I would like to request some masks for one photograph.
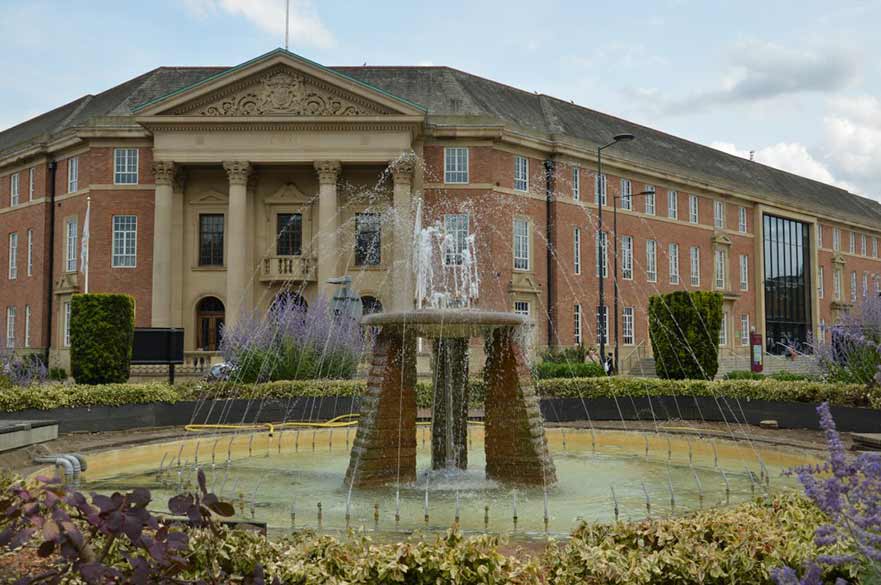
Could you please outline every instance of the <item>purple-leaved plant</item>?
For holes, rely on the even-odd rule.
[[[842,315],[830,329],[830,343],[816,344],[815,351],[819,365],[828,380],[836,382],[855,383],[874,385],[881,383],[881,330],[881,296],[866,296],[856,310]]]
[[[8,379],[14,386],[28,386],[40,383],[46,380],[48,372],[45,365],[37,354],[18,354],[12,349],[0,349],[0,378]]]
[[[795,473],[810,500],[829,516],[830,521],[816,530],[814,539],[817,546],[830,546],[840,542],[851,546],[853,553],[840,555],[822,555],[803,566],[801,575],[791,567],[780,568],[771,573],[777,585],[821,585],[822,581],[823,567],[833,567],[848,563],[864,562],[871,573],[881,578],[881,453],[861,453],[854,457],[848,457],[832,416],[828,403],[824,402],[817,409],[826,440],[829,459],[821,465],[799,467],[787,473]],[[840,577],[835,584],[846,583]]]

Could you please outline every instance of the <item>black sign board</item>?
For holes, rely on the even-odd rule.
[[[131,364],[136,365],[171,365],[184,363],[184,330],[173,328],[135,328],[134,333],[133,348]]]

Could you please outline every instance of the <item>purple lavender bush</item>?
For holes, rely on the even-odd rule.
[[[4,382],[16,386],[28,386],[46,381],[48,371],[40,356],[33,354],[18,354],[12,349],[0,349],[0,388]]]
[[[819,556],[801,568],[801,574],[792,567],[779,568],[771,574],[777,585],[818,585],[823,583],[824,570],[852,563],[865,563],[868,573],[868,582],[880,582],[871,579],[881,579],[881,453],[862,453],[849,459],[832,417],[828,403],[823,402],[817,409],[827,442],[828,459],[823,465],[799,467],[793,470],[803,486],[807,497],[828,516],[830,522],[816,530],[814,538],[817,545],[822,547],[844,542],[852,550],[852,554]],[[837,578],[835,584],[847,583],[843,579]]]
[[[854,312],[842,316],[835,325],[830,328],[831,343],[817,344],[816,351],[819,365],[829,381],[835,382],[864,384],[868,386],[877,386],[881,380],[879,376],[881,365],[881,297],[868,295]]]
[[[225,359],[234,366],[235,380],[248,383],[281,380],[308,379],[348,379],[354,376],[364,345],[364,339],[358,321],[347,315],[334,315],[323,300],[317,301],[308,309],[291,295],[277,300],[266,314],[253,313],[240,319],[236,325],[224,331],[221,349]]]

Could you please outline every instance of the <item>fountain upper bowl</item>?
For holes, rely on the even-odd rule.
[[[428,338],[481,337],[498,328],[516,328],[528,323],[528,318],[514,313],[476,309],[419,309],[417,310],[370,314],[362,318],[361,323],[366,326],[399,328],[415,335]]]

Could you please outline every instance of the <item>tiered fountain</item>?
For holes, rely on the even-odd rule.
[[[432,416],[432,469],[467,469],[468,380],[469,346],[472,339],[481,336],[485,341],[485,445],[487,478],[507,483],[546,486],[556,482],[556,471],[548,450],[539,405],[521,341],[526,319],[518,314],[472,309],[471,302],[477,297],[478,283],[473,235],[468,236],[454,263],[435,263],[434,252],[448,253],[455,242],[437,226],[422,229],[417,209],[415,271],[417,278],[417,310],[368,315],[361,321],[365,326],[378,328],[366,394],[362,400],[360,420],[346,476],[347,485],[361,487],[416,480],[416,339],[420,337],[432,340],[434,393]],[[443,273],[435,279],[435,264],[441,265]]]

